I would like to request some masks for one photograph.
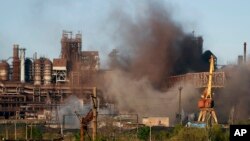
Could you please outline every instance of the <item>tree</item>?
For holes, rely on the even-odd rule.
[[[150,131],[150,128],[146,126],[144,127],[139,128],[138,133],[138,137],[140,140],[144,140],[144,141],[148,140]]]

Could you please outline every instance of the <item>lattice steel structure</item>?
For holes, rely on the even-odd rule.
[[[179,82],[183,83],[187,82],[193,85],[197,88],[203,88],[207,87],[209,75],[209,72],[202,72],[198,73],[189,73],[182,75],[172,76],[168,78],[168,82],[167,86],[170,88],[172,87]],[[223,88],[225,84],[226,80],[225,73],[223,72],[214,72],[213,74],[213,78],[212,87],[215,88]]]

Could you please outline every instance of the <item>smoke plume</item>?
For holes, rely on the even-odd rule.
[[[175,122],[175,114],[178,113],[179,91],[179,86],[182,86],[183,88],[181,95],[182,95],[182,109],[187,113],[192,113],[198,110],[196,105],[199,97],[198,91],[189,84],[179,84],[165,92],[158,90],[153,87],[148,79],[144,78],[136,80],[131,77],[129,73],[118,70],[114,70],[109,73],[106,73],[105,78],[107,80],[105,84],[103,89],[107,100],[114,101],[115,104],[120,113],[126,114],[131,113],[135,113],[139,114],[139,117],[152,116],[166,116],[170,117],[171,122]]]
[[[218,109],[218,114],[221,120],[227,122],[229,119],[230,114],[234,117],[234,121],[246,119],[248,119],[250,115],[250,108],[249,110],[250,105],[249,100],[250,102],[250,94],[249,90],[250,80],[250,63],[248,62],[249,63],[238,66],[232,66],[225,69],[223,70],[226,71],[228,75],[227,79],[227,83],[224,89],[219,92],[217,96],[217,104],[216,108]],[[234,111],[232,114],[231,111],[234,107]]]
[[[135,79],[148,78],[152,85],[159,88],[165,85],[166,79],[169,75],[173,75],[190,72],[191,71],[200,71],[207,70],[207,64],[202,61],[202,42],[200,46],[198,42],[191,34],[187,34],[183,32],[181,25],[173,21],[169,12],[161,3],[155,3],[148,2],[143,14],[139,10],[135,12],[135,16],[132,16],[122,11],[115,11],[112,16],[112,20],[115,24],[110,25],[118,25],[115,34],[111,36],[118,42],[117,49],[118,53],[113,52],[111,62],[111,67],[120,69],[127,72]]]
[[[60,122],[65,124],[64,127],[67,128],[75,129],[80,127],[80,122],[78,118],[75,113],[75,111],[81,115],[85,116],[87,112],[91,109],[91,105],[89,104],[83,103],[83,99],[79,99],[79,97],[72,95],[73,96],[69,96],[65,101],[65,106],[63,106],[60,108],[58,113],[60,118]],[[63,117],[65,118],[63,123]]]
[[[143,12],[135,10],[135,14],[132,16],[121,10],[118,10],[113,13],[111,18],[112,24],[110,25],[116,25],[117,29],[111,37],[114,39],[117,44],[117,48],[110,55],[110,63],[111,71],[106,73],[102,89],[108,98],[115,101],[120,112],[130,112],[137,113],[141,116],[170,116],[172,121],[178,109],[178,86],[175,87],[166,91],[166,86],[167,78],[171,75],[179,74],[194,71],[201,71],[205,68],[207,72],[207,64],[202,61],[202,45],[199,46],[193,35],[184,33],[181,26],[173,20],[166,7],[164,7],[162,3],[148,2]],[[183,98],[182,103],[185,110],[195,112],[197,100],[199,96],[195,90],[189,85],[183,84]]]

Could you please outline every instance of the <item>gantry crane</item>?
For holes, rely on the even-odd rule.
[[[85,117],[81,116],[76,110],[75,113],[78,118],[80,122],[80,141],[84,141],[85,133],[87,133],[88,125],[93,119],[93,113],[92,108],[87,114]]]
[[[214,102],[212,92],[211,93],[212,87],[212,79],[214,71],[214,65],[215,59],[213,55],[211,55],[210,62],[210,66],[208,82],[207,87],[204,91],[202,95],[201,94],[201,98],[198,103],[198,107],[200,108],[200,114],[199,112],[198,122],[206,122],[208,126],[212,124],[215,123],[217,124],[218,122],[214,108]]]

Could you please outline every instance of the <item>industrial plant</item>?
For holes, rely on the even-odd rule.
[[[184,69],[177,68],[173,73],[169,73],[163,87],[159,90],[164,92],[177,87],[178,107],[176,111],[176,119],[169,119],[173,117],[153,115],[147,114],[147,118],[138,111],[128,108],[131,103],[127,103],[126,109],[119,107],[115,107],[117,102],[110,98],[105,97],[111,88],[104,87],[108,81],[112,81],[112,78],[105,79],[111,74],[116,73],[117,66],[119,66],[119,51],[113,50],[109,55],[111,62],[110,69],[104,70],[100,68],[100,59],[98,51],[82,51],[82,35],[79,31],[75,36],[72,31],[63,31],[61,39],[61,50],[59,54],[59,58],[50,59],[45,57],[37,57],[37,52],[31,57],[25,56],[28,49],[20,47],[17,43],[13,45],[13,54],[10,58],[5,59],[0,62],[0,125],[15,124],[15,140],[17,139],[16,124],[26,124],[26,140],[33,138],[27,136],[28,132],[27,125],[42,125],[51,128],[59,129],[63,140],[63,132],[69,125],[65,125],[66,116],[73,116],[78,118],[80,131],[81,141],[83,141],[88,133],[88,128],[92,128],[92,139],[95,140],[98,133],[105,132],[106,128],[102,128],[112,124],[121,134],[121,129],[126,130],[138,130],[139,127],[146,126],[153,126],[170,127],[178,123],[185,124],[189,127],[195,127],[210,126],[220,123],[217,117],[221,114],[216,114],[215,101],[212,89],[220,90],[224,88],[234,68],[226,69],[229,66],[222,66],[218,65],[216,56],[210,51],[203,52],[203,40],[201,36],[197,37],[193,35],[187,37],[184,41],[192,52],[194,56],[198,54],[198,64],[200,63],[202,67],[197,68],[189,64],[183,64],[196,71],[188,72]],[[200,114],[193,118],[193,120],[184,121],[185,117],[182,113],[183,108],[181,94],[187,83],[200,92],[202,92],[201,99],[197,101],[198,105],[197,109],[200,109]],[[58,111],[62,107],[67,106],[67,99],[73,95],[85,104],[90,104],[90,110],[86,112],[78,111],[71,107],[71,115],[67,114],[59,116]],[[244,54],[238,57],[238,65],[246,64],[247,59],[246,50],[246,43],[244,43]],[[8,140],[8,127],[0,131],[5,131],[4,137]],[[109,112],[102,112],[102,107]],[[128,97],[130,95],[125,95],[124,100]],[[112,103],[114,107],[112,111]]]
[[[97,51],[82,51],[82,35],[79,33],[73,36],[72,32],[63,31],[61,41],[61,50],[60,57],[52,60],[44,57],[37,58],[36,54],[32,57],[26,57],[25,54],[27,50],[25,48],[21,48],[18,44],[13,44],[13,56],[5,60],[1,61],[0,66],[0,96],[1,98],[0,115],[2,119],[11,119],[15,118],[19,119],[50,118],[46,116],[50,109],[58,104],[62,104],[65,98],[73,94],[81,94],[85,88],[90,87],[94,85],[91,81],[94,76],[99,70],[99,55]],[[11,61],[12,59],[12,63],[7,63]]]

